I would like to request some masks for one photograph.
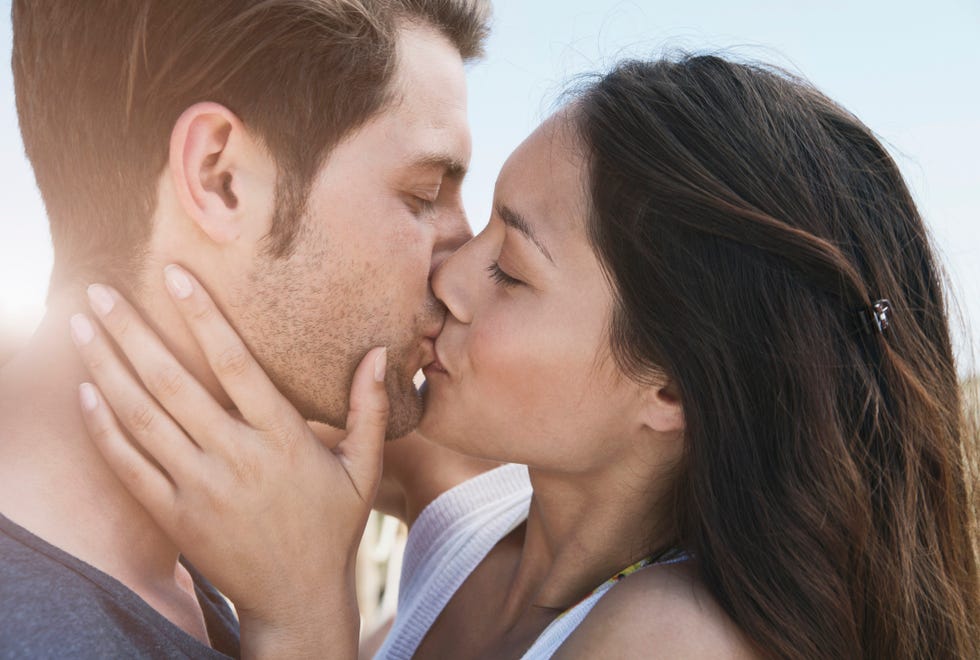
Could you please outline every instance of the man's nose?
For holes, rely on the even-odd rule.
[[[430,277],[439,267],[443,261],[473,237],[473,233],[467,221],[465,212],[461,208],[452,212],[446,213],[437,221],[437,231],[430,269]]]

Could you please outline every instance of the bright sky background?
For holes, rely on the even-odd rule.
[[[624,56],[652,56],[666,49],[712,50],[725,48],[737,54],[780,64],[806,76],[826,93],[859,116],[881,136],[899,162],[945,258],[959,302],[973,331],[959,335],[959,345],[980,354],[980,72],[980,3],[976,0],[867,0],[857,1],[693,0],[667,2],[646,0],[498,0],[495,4],[495,29],[486,60],[470,69],[470,115],[474,141],[473,163],[463,194],[474,231],[486,225],[496,173],[510,152],[549,112],[565,85],[579,73],[603,69]],[[18,326],[26,331],[40,318],[51,260],[45,215],[23,151],[17,126],[9,62],[11,44],[9,0],[0,0],[0,60],[0,191],[0,336]]]

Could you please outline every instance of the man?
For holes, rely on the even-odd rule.
[[[95,280],[112,284],[134,301],[187,367],[221,399],[228,402],[164,292],[162,265],[180,262],[204,283],[280,390],[309,418],[342,426],[349,382],[358,361],[371,346],[388,346],[389,436],[403,435],[415,425],[422,410],[411,376],[432,357],[430,339],[441,327],[442,313],[428,286],[428,273],[469,235],[460,201],[460,184],[469,156],[463,62],[479,55],[487,31],[488,9],[480,0],[285,0],[245,1],[154,0],[100,1],[16,0],[13,7],[15,88],[22,133],[49,216],[55,259],[46,317],[29,345],[0,371],[0,657],[213,656],[237,653],[237,630],[221,600],[195,572],[179,562],[176,547],[114,477],[86,437],[77,405],[76,384],[86,377],[67,333],[69,317],[87,308],[84,285]]]

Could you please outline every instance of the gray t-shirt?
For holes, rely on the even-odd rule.
[[[183,562],[193,578],[213,648],[207,647],[172,623],[119,581],[52,545],[0,515],[0,659],[31,658],[224,658],[240,656],[237,619],[221,595],[188,564]]]

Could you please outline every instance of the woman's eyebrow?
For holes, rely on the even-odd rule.
[[[547,248],[540,240],[534,232],[531,226],[521,214],[502,204],[496,205],[496,212],[506,225],[516,230],[532,242],[551,263],[555,264],[554,260]]]

